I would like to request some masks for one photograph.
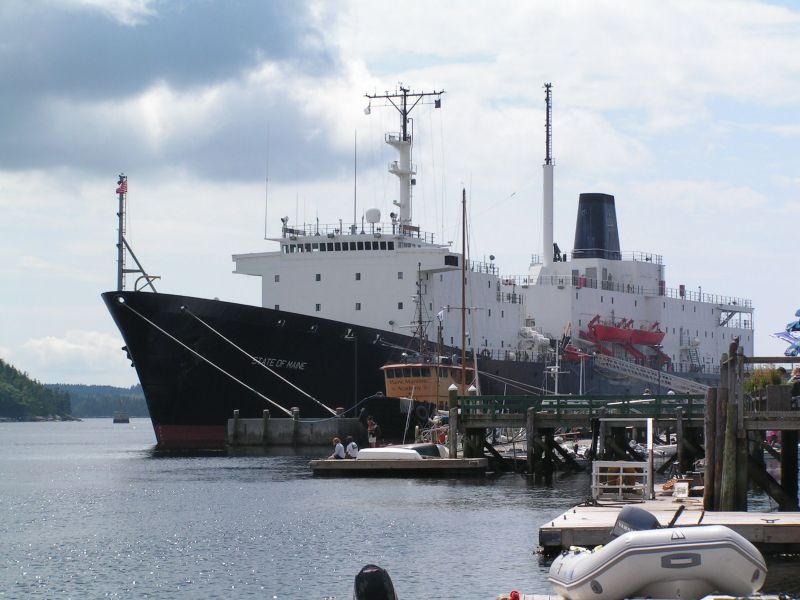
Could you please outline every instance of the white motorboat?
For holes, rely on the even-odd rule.
[[[361,449],[358,454],[357,460],[361,461],[370,460],[416,460],[445,458],[449,458],[449,452],[447,448],[441,444],[421,443],[419,444],[412,444]]]
[[[574,547],[554,559],[548,578],[556,593],[569,600],[608,600],[635,597],[699,599],[713,592],[744,597],[757,592],[764,583],[767,569],[762,555],[750,542],[729,528],[722,526],[707,526],[642,529],[646,527],[658,527],[657,520],[644,510],[630,506],[622,510],[613,531],[620,535],[606,545],[591,550]]]

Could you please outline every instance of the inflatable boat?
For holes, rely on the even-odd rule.
[[[576,547],[564,552],[552,562],[548,578],[556,593],[568,600],[609,600],[635,597],[699,599],[711,593],[744,596],[757,592],[763,586],[767,569],[762,555],[751,543],[726,526],[707,526],[660,528],[654,516],[638,507],[628,506],[621,511],[614,528],[615,540],[591,550]]]

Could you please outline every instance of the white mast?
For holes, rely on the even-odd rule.
[[[389,164],[389,172],[397,176],[400,183],[400,191],[399,200],[393,202],[399,209],[399,215],[396,215],[396,220],[402,227],[412,224],[412,197],[411,188],[416,182],[413,176],[416,175],[416,168],[411,161],[412,137],[408,130],[409,120],[408,116],[415,106],[426,96],[436,96],[434,103],[434,108],[440,108],[441,104],[440,96],[445,90],[423,93],[410,92],[410,88],[405,88],[401,84],[398,92],[392,94],[386,93],[382,95],[366,95],[370,100],[377,99],[384,99],[391,103],[401,114],[401,133],[387,133],[385,141],[398,151],[399,159]],[[409,99],[415,100],[409,107]],[[393,212],[393,222],[395,217]]]
[[[552,149],[552,126],[551,83],[546,83],[544,87],[546,92],[545,96],[546,104],[546,148],[545,161],[543,167],[543,265],[547,267],[551,266],[554,254],[553,237],[553,172]]]

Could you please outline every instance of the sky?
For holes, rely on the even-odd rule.
[[[544,82],[553,83],[553,153],[555,161],[555,241],[568,253],[573,245],[578,194],[600,191],[615,195],[622,250],[662,254],[668,286],[751,299],[755,308],[756,355],[781,355],[786,345],[769,335],[784,328],[800,305],[797,248],[800,213],[800,3],[743,1],[570,1],[450,2],[177,0],[3,0],[0,9],[0,357],[41,382],[134,385],[138,379],[120,349],[123,343],[99,295],[116,287],[117,175],[129,175],[127,238],[146,270],[159,276],[158,291],[258,304],[261,286],[255,278],[233,274],[232,254],[273,250],[283,215],[295,223],[352,221],[374,206],[387,216],[397,195],[396,178],[385,171],[394,154],[383,142],[384,132],[398,131],[397,111],[374,101],[367,116],[365,94],[396,90],[400,84],[422,91],[445,90],[441,110],[422,104],[414,110],[415,221],[439,240],[458,242],[461,188],[468,190],[471,257],[482,260],[492,254],[505,275],[526,275],[533,254],[541,254],[542,166],[544,155]]]

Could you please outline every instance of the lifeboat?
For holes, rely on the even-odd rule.
[[[614,529],[617,537],[607,544],[591,550],[574,547],[554,559],[548,578],[556,593],[568,600],[604,599],[608,600],[635,597],[698,599],[712,593],[746,596],[756,593],[763,585],[767,571],[764,559],[758,550],[742,536],[725,526],[707,526],[660,528],[655,517],[640,508],[628,506],[621,511]]]

